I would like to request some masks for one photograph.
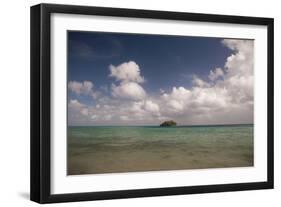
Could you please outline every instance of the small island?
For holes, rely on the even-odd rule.
[[[175,121],[171,120],[167,121],[165,121],[159,125],[161,126],[159,127],[170,127],[178,125],[177,124]]]

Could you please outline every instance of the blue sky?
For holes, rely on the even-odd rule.
[[[163,104],[166,95],[171,96],[181,88],[192,93],[198,93],[196,87],[205,93],[207,89],[214,89],[209,92],[216,96],[220,94],[214,90],[224,83],[224,79],[231,79],[229,71],[234,71],[233,77],[240,81],[240,76],[235,73],[241,69],[232,68],[239,64],[239,57],[237,56],[235,64],[226,67],[228,59],[231,55],[237,55],[242,52],[247,55],[246,73],[253,70],[250,64],[252,52],[248,50],[253,46],[253,41],[245,40],[226,40],[219,38],[175,36],[159,35],[129,34],[112,33],[68,31],[68,80],[69,88],[68,92],[69,112],[69,122],[74,125],[96,125],[117,124],[126,125],[130,123],[137,124],[156,124],[160,121],[168,118],[175,119],[179,118],[182,124],[193,124],[192,120],[185,119],[180,116],[191,113],[186,109],[195,104],[187,100],[172,100],[170,105]],[[145,108],[150,102],[158,112],[154,114]],[[122,114],[104,109],[108,105],[115,109],[123,109]],[[217,122],[232,123],[237,122],[239,117],[234,120],[221,120],[221,114]],[[133,111],[125,111],[122,107],[129,108],[138,105],[139,110]],[[249,117],[243,118],[244,122],[252,122],[252,112]],[[171,106],[169,114],[162,108]],[[111,113],[111,118],[106,119],[106,113]],[[209,122],[195,118],[196,122]],[[176,111],[177,106],[176,101],[184,106],[177,105],[180,111]],[[133,93],[141,95],[141,97],[133,97]],[[209,78],[212,71],[215,78]],[[249,73],[246,78],[251,77],[253,73]],[[230,84],[219,87],[227,88]],[[72,106],[74,102],[80,105]],[[146,120],[147,115],[152,116]]]

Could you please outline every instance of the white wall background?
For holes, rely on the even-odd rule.
[[[280,44],[281,30],[281,18],[280,7],[277,0],[252,1],[240,0],[233,1],[217,0],[208,1],[200,0],[172,0],[168,1],[136,0],[82,0],[78,1],[73,0],[65,1],[61,0],[37,1],[38,0],[26,1],[7,0],[1,2],[1,6],[0,19],[1,23],[0,42],[0,72],[0,124],[1,128],[0,161],[1,165],[0,170],[0,206],[36,206],[36,203],[29,201],[29,117],[29,37],[29,7],[41,2],[48,3],[74,4],[144,9],[165,10],[189,12],[223,14],[251,16],[271,17],[275,18],[275,132],[275,190],[266,190],[220,193],[174,196],[146,198],[128,199],[105,201],[54,204],[53,206],[100,206],[113,207],[122,206],[122,207],[131,206],[214,206],[218,207],[223,206],[278,206],[277,203],[281,203],[281,181],[280,177],[281,171],[281,163],[279,159],[281,154],[280,145],[281,128],[279,125],[281,117],[280,111],[281,97],[279,92],[281,88],[281,72],[277,69],[281,67],[281,60],[276,58],[281,56]]]

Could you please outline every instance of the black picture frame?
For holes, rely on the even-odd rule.
[[[30,39],[31,45],[31,144],[30,158],[31,160],[30,179],[30,200],[40,203],[46,203],[63,202],[96,200],[156,196],[203,193],[231,191],[251,190],[260,189],[271,189],[274,185],[274,149],[273,145],[274,119],[274,91],[273,52],[274,20],[269,18],[221,15],[186,13],[161,11],[143,10],[112,8],[81,6],[46,4],[40,4],[31,7],[31,35]],[[51,180],[50,174],[51,164],[50,154],[51,146],[50,140],[51,118],[50,109],[51,105],[50,64],[50,31],[51,33],[50,16],[53,13],[59,13],[124,17],[190,21],[196,22],[245,24],[250,25],[262,25],[267,26],[267,72],[268,76],[267,93],[268,114],[267,121],[268,132],[267,137],[267,181],[263,182],[256,182],[228,184],[175,187],[112,191],[63,194],[51,194],[50,190]]]

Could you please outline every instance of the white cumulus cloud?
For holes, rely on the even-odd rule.
[[[118,84],[117,86],[113,84],[112,87],[112,95],[115,97],[128,99],[137,100],[141,100],[145,98],[146,94],[146,93],[142,87],[137,83],[133,82],[121,82],[119,86]]]
[[[210,84],[201,79],[196,76],[193,76],[193,78],[192,82],[194,86],[203,87],[208,87]]]
[[[77,100],[75,99],[73,100],[74,99],[70,100],[69,104],[68,105],[69,107],[75,109],[75,110],[79,110],[84,107],[84,104],[82,104]]]
[[[94,84],[90,81],[85,81],[81,82],[75,81],[70,81],[68,84],[68,89],[78,95],[82,95],[80,94],[91,96],[94,98],[96,98],[98,96],[98,92],[95,92],[93,89]]]
[[[125,62],[117,66],[110,65],[109,67],[110,71],[110,77],[114,77],[117,81],[119,81],[118,85],[112,84],[112,93],[113,97],[118,98],[122,98],[136,100],[141,100],[145,98],[146,97],[146,93],[142,86],[141,87],[140,83],[144,82],[144,78],[140,76],[140,69],[138,65],[133,61],[128,61],[130,62]]]
[[[110,77],[113,77],[120,81],[127,81],[140,83],[144,82],[144,78],[140,75],[140,69],[138,65],[133,61],[128,61],[130,62],[125,62],[117,66],[111,65],[109,66],[110,72]]]
[[[214,81],[220,77],[223,77],[224,75],[224,73],[222,69],[221,68],[217,68],[215,69],[210,71],[210,72],[209,76],[208,76],[211,81]]]
[[[144,104],[144,106],[145,110],[149,112],[158,114],[159,112],[159,108],[158,104],[150,100],[146,100]]]

